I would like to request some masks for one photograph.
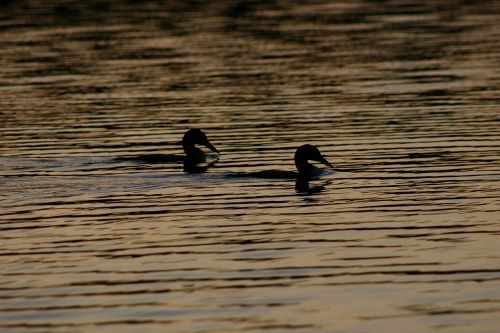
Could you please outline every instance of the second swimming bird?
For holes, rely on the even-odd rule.
[[[309,163],[310,160],[319,162],[331,168],[333,168],[332,164],[323,157],[318,148],[310,144],[305,144],[297,149],[294,158],[295,165],[298,171],[299,172],[278,170],[268,170],[253,172],[251,172],[234,175],[236,177],[270,178],[281,179],[300,179],[298,178],[309,179],[316,178],[323,174],[325,170],[317,167]]]

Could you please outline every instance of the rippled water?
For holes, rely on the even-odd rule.
[[[0,6],[0,230],[0,330],[8,332],[268,332],[497,332],[500,321],[499,123],[500,99],[500,6],[494,1],[210,1],[51,1],[50,5],[34,1],[4,1]],[[206,173],[186,174],[179,163],[149,165],[118,160],[114,157],[152,153],[182,153],[179,142],[186,128],[202,127],[223,155]],[[233,173],[271,169],[294,170],[293,153],[303,143],[314,143],[336,167],[336,173],[297,187],[294,181],[227,177]]]

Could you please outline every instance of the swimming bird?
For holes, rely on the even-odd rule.
[[[244,177],[265,178],[286,179],[310,179],[318,177],[326,171],[309,163],[309,161],[317,161],[333,169],[333,165],[324,158],[317,147],[310,144],[306,144],[301,146],[296,150],[294,158],[295,165],[298,171],[299,172],[278,170],[268,170],[238,174],[234,176],[237,177],[241,176]]]
[[[199,129],[189,129],[184,135],[182,141],[182,145],[185,155],[167,154],[151,154],[128,157],[120,157],[115,160],[125,161],[133,161],[145,163],[155,163],[178,162],[184,162],[193,165],[199,163],[205,162],[207,155],[203,150],[197,147],[197,145],[202,145],[214,152],[219,154],[218,150],[211,144],[204,132]]]

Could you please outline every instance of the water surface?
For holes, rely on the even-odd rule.
[[[500,323],[499,160],[500,7],[493,2],[473,1],[275,1],[154,2],[57,0],[46,5],[35,1],[4,1],[0,13],[0,239],[0,330],[7,332],[380,332],[497,332]],[[186,128],[202,127],[223,155],[206,173],[184,174],[182,164],[140,164],[113,160],[118,156],[154,153],[182,153],[179,143]],[[304,142],[317,145],[337,172],[298,188],[294,181],[226,177],[234,173],[271,169],[294,170],[293,153]]]

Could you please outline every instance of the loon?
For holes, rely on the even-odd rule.
[[[239,177],[268,178],[283,179],[311,179],[319,177],[325,170],[317,167],[307,162],[310,160],[319,162],[333,169],[333,165],[324,158],[317,147],[310,144],[306,144],[301,146],[296,150],[294,158],[296,168],[299,172],[278,170],[268,170],[253,172],[249,172],[236,175],[234,176]]]
[[[211,144],[204,132],[199,129],[189,129],[184,135],[182,141],[182,145],[185,155],[165,154],[150,154],[137,156],[116,158],[116,160],[125,161],[133,161],[145,163],[154,163],[177,162],[184,162],[190,165],[205,162],[207,155],[204,151],[195,146],[198,145],[203,145],[215,153],[219,154],[218,150]]]

